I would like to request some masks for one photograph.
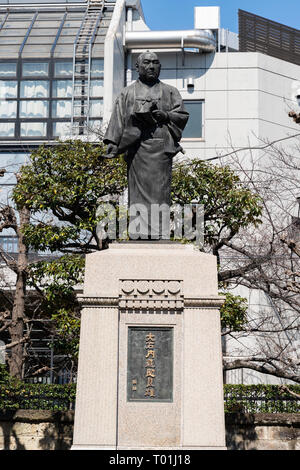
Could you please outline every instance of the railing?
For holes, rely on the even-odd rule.
[[[239,46],[240,52],[260,52],[276,58],[284,60],[295,64],[300,65],[300,30],[292,28],[245,11],[239,9]]]
[[[300,413],[300,385],[288,386],[288,390],[280,386],[256,385],[224,385],[224,397],[225,413],[232,413],[237,412],[244,413]],[[32,384],[16,382],[7,384],[0,382],[0,411],[21,409],[65,411],[75,410],[76,384],[60,385],[40,384]]]

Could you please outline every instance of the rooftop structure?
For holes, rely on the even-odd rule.
[[[290,62],[295,64],[300,65],[300,30],[295,29],[239,9],[239,48],[240,52],[261,52],[270,56]]]

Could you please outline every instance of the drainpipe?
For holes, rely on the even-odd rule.
[[[127,31],[131,32],[133,29],[133,10],[132,8],[128,8],[127,11]]]

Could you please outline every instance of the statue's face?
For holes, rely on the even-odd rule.
[[[137,69],[139,76],[141,80],[149,83],[154,82],[158,79],[160,73],[161,65],[159,60],[156,54],[152,53],[145,53],[138,57],[137,65]]]

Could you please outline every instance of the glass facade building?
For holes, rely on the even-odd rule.
[[[72,60],[29,61],[25,59],[14,61],[0,61],[0,141],[29,140],[51,140],[71,133],[70,125],[72,114],[72,98],[73,92],[72,73],[73,65]],[[103,58],[92,59],[91,68],[89,111],[90,124],[99,125],[101,121],[103,102]],[[77,135],[79,131],[79,123],[84,121],[86,115],[81,113],[80,98],[74,101],[74,123],[73,135]],[[83,85],[83,94],[87,85]]]
[[[65,135],[75,136],[87,133],[88,129],[101,125],[103,102],[104,56],[104,41],[113,11],[114,2],[66,2],[55,2],[55,5],[44,2],[21,4],[13,4],[1,1],[0,6],[0,144],[19,141],[37,143],[54,140]]]
[[[104,43],[115,5],[115,1],[53,0],[51,2],[41,1],[0,0],[0,170],[5,168],[5,172],[0,172],[0,204],[5,205],[10,199],[10,193],[16,183],[16,173],[21,165],[28,160],[33,149],[44,143],[51,145],[59,138],[76,137],[85,138],[102,125],[104,87]],[[44,331],[36,323],[32,336],[32,341],[28,351],[29,359],[44,355],[43,363],[53,361],[57,364],[65,358],[55,356]],[[0,236],[0,249],[14,257],[18,250],[17,238],[12,230],[6,230]],[[60,371],[63,375],[55,379],[60,381],[69,380],[64,378],[64,371]],[[54,381],[51,375],[45,380]],[[9,339],[3,336],[5,342]]]
[[[33,148],[41,144],[55,142],[58,138],[82,136],[101,128],[103,111],[104,57],[104,43],[115,5],[115,1],[101,1],[55,0],[50,3],[42,0],[28,2],[13,0],[0,0],[0,168],[5,168],[6,172],[0,179],[0,202],[4,203],[9,197],[9,193],[15,182],[15,173],[20,164],[25,162]],[[0,244],[15,248],[15,243],[8,243],[0,237]]]

